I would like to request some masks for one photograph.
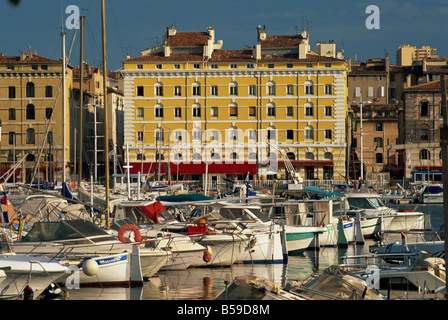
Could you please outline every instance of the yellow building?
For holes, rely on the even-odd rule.
[[[69,134],[69,106],[68,102],[72,76],[72,67],[67,67],[66,88],[66,109],[63,111],[62,94],[62,62],[49,59],[38,55],[34,52],[21,52],[19,56],[6,56],[0,52],[0,104],[1,136],[1,151],[0,158],[2,174],[22,160],[17,170],[10,180],[18,182],[36,182],[62,180],[62,168],[68,170],[70,141]]]
[[[288,177],[283,159],[277,148],[283,151],[304,179],[330,179],[345,176],[347,93],[346,84],[347,66],[344,60],[329,56],[322,56],[310,51],[309,36],[305,30],[299,35],[268,35],[265,28],[257,27],[257,45],[240,50],[222,50],[223,41],[216,41],[214,28],[209,27],[206,32],[179,32],[172,26],[167,28],[162,45],[142,51],[141,55],[123,60],[124,94],[124,148],[129,150],[129,160],[132,173],[152,174],[156,173],[167,179],[197,179],[207,171],[212,180],[219,181],[220,177],[243,178],[248,174],[257,179],[275,178],[284,179]]]

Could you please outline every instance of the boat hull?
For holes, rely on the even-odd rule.
[[[191,238],[206,248],[209,247],[212,253],[210,261],[206,262],[203,258],[197,259],[191,264],[191,267],[228,267],[235,263],[245,246],[245,242],[247,242],[247,237],[243,235],[216,235],[208,235],[198,238]]]
[[[284,263],[283,250],[282,244],[281,235],[280,231],[273,230],[271,231],[267,230],[254,233],[247,242],[245,247],[238,258],[237,263],[251,264],[254,263],[264,264],[279,263]]]

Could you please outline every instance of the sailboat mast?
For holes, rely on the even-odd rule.
[[[106,227],[109,228],[110,227],[109,206],[110,208],[109,197],[109,149],[108,126],[108,117],[107,94],[107,62],[106,39],[106,31],[105,8],[105,0],[101,0],[102,22],[102,39],[103,61],[103,88],[104,96],[103,94],[104,112],[104,146],[105,150],[104,154],[105,158],[106,192]]]
[[[62,36],[62,112],[63,116],[62,123],[62,156],[63,160],[62,167],[62,182],[66,182],[66,141],[65,143],[66,135],[66,124],[65,126],[66,118],[66,80],[65,82],[66,74],[66,43],[65,38],[66,34],[63,30],[61,34]]]
[[[83,106],[84,102],[83,95],[84,70],[84,62],[83,64],[84,56],[84,16],[81,16],[80,19],[80,88],[79,86],[80,94],[80,111],[79,115],[80,119],[79,126],[79,169],[78,184],[82,180],[83,162]]]

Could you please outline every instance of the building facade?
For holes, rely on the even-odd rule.
[[[162,45],[143,51],[141,56],[129,57],[123,61],[124,93],[124,142],[132,173],[152,174],[167,179],[201,179],[206,172],[216,182],[222,177],[243,178],[249,174],[253,179],[280,178],[288,177],[282,152],[304,179],[331,179],[345,174],[346,154],[346,135],[347,91],[346,84],[347,66],[345,61],[329,55],[318,55],[310,50],[309,36],[305,30],[299,35],[268,35],[265,28],[257,27],[257,45],[240,50],[223,50],[223,41],[216,41],[214,28],[209,27],[206,32],[179,32],[172,26],[167,28]]]
[[[70,159],[69,149],[70,143],[69,127],[70,117],[68,100],[71,87],[73,69],[69,65],[66,70],[65,103],[63,103],[62,84],[62,61],[56,61],[38,55],[30,50],[29,52],[21,52],[19,56],[6,56],[0,52],[0,118],[2,123],[0,160],[2,173],[4,173],[23,159],[15,174],[9,180],[18,182],[61,181],[63,176],[61,173],[68,170]]]

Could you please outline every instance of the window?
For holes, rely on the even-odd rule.
[[[26,97],[35,97],[35,88],[34,83],[30,82],[28,82],[26,86]]]
[[[41,70],[48,70],[48,65],[41,65]]]
[[[360,87],[356,87],[355,90],[355,97],[361,97],[361,88]]]
[[[268,68],[274,68],[274,64],[268,64]]]
[[[237,117],[238,115],[238,106],[236,104],[232,103],[229,107],[229,116],[232,117]]]
[[[218,107],[211,107],[211,117],[216,118],[218,118]]]
[[[230,128],[229,133],[229,137],[231,142],[238,142],[238,129],[234,126]]]
[[[156,152],[155,160],[164,160],[165,159],[163,154],[157,153]]]
[[[311,63],[307,63],[306,66],[308,68],[312,68],[313,66],[313,64]]]
[[[46,119],[50,120],[53,114],[53,108],[46,108],[45,111],[46,115]]]
[[[10,86],[8,92],[9,90],[9,98],[16,98],[16,88],[14,86]]]
[[[331,68],[332,64],[330,63],[325,63],[325,67],[327,68]]]
[[[254,130],[249,130],[249,141],[255,142],[257,137],[257,132]]]
[[[137,113],[136,115],[138,119],[143,119],[144,117],[144,108],[140,107],[138,108],[137,109]]]
[[[383,138],[379,137],[375,137],[374,140],[375,149],[376,148],[383,148],[384,143],[383,142]]]
[[[15,143],[15,132],[9,132],[9,143],[10,145],[14,145]]]
[[[7,70],[14,70],[14,66],[12,65],[8,65],[7,68]]]
[[[200,64],[194,64],[194,68],[196,69],[200,69]]]
[[[424,141],[428,141],[429,139],[429,133],[428,129],[420,129],[420,140]]]
[[[181,118],[182,116],[182,109],[180,107],[176,107],[175,110],[175,117],[177,118]]]
[[[271,126],[267,128],[267,140],[270,141],[274,140],[275,142],[276,138],[276,128]]]
[[[143,65],[142,64],[138,64],[137,67],[139,69],[143,69]]]
[[[332,180],[334,176],[334,171],[333,167],[329,166],[324,166],[323,171],[323,179],[326,180]]]
[[[384,91],[385,91],[383,86],[382,86],[378,88],[378,96],[380,97],[384,97]]]
[[[305,84],[305,94],[310,95],[314,95],[314,85],[312,81],[306,81]]]
[[[155,140],[158,142],[163,142],[164,140],[164,132],[162,128],[157,128],[155,131]]]
[[[305,167],[305,176],[306,180],[310,180],[314,179],[314,167],[312,166],[309,166]]]
[[[162,64],[157,64],[156,67],[156,69],[162,69]]]
[[[182,132],[178,131],[176,131],[175,134],[175,141],[180,142],[182,141]]]
[[[422,160],[430,160],[430,154],[428,150],[426,149],[422,149],[419,153],[419,159]]]
[[[326,86],[325,84],[325,94],[328,95],[332,95],[332,86],[331,84],[327,84]]]
[[[312,126],[307,126],[305,129],[305,139],[310,140],[314,140],[314,130]]]
[[[211,67],[213,69],[218,69],[218,65],[216,64],[212,64]]]
[[[306,103],[305,106],[305,115],[308,116],[312,116],[314,115],[314,111],[313,104],[311,103]]]
[[[144,155],[140,153],[138,153],[136,158],[138,159],[136,160],[146,160],[146,159],[145,155]]]
[[[294,131],[292,130],[287,130],[287,139],[289,140],[293,140],[294,138]]]
[[[35,118],[35,109],[34,105],[30,104],[28,106],[27,104],[26,111],[26,119],[29,120],[34,120]]]
[[[180,64],[174,64],[174,68],[176,69],[180,69]]]
[[[327,116],[331,117],[332,115],[332,107],[330,106],[326,106],[325,109],[325,116]]]
[[[383,123],[381,122],[377,122],[376,125],[376,131],[383,131]]]
[[[137,96],[144,96],[144,87],[142,86],[138,86],[137,89]]]
[[[163,105],[159,104],[158,103],[155,107],[155,117],[158,118],[163,118]]]
[[[238,64],[230,64],[230,68],[234,68],[237,69],[238,68]]]
[[[425,117],[429,116],[429,105],[428,101],[423,101],[421,102],[420,103],[420,116]]]
[[[48,98],[53,97],[53,87],[51,86],[46,86],[45,91],[45,96]]]
[[[194,104],[193,107],[193,117],[201,117],[201,109],[200,105],[196,104]]]
[[[294,95],[294,89],[293,85],[288,85],[287,88],[287,95]]]
[[[254,68],[254,64],[247,64],[246,68],[247,67],[249,69],[250,69]]]
[[[326,152],[324,155],[324,159],[329,160],[333,160],[333,154],[330,152]]]
[[[306,152],[305,157],[306,160],[314,160],[314,154],[311,152]]]
[[[287,109],[287,116],[289,117],[293,117],[294,115],[294,108],[292,106],[288,106]]]
[[[294,153],[292,152],[288,152],[286,155],[289,160],[295,160],[295,158],[296,158]]]
[[[159,82],[155,84],[155,95],[158,96],[163,96],[163,84]]]
[[[373,97],[374,93],[373,92],[373,87],[368,87],[368,97]]]
[[[376,153],[375,156],[375,163],[383,163],[383,154],[381,153]]]
[[[194,129],[193,127],[193,141],[199,141],[200,143],[201,139],[201,129],[199,127],[195,127]]]
[[[26,135],[26,144],[35,144],[35,130],[33,128],[29,128],[28,130],[27,128]]]
[[[143,131],[139,131],[138,133],[137,131],[137,141],[139,142],[143,142],[143,140],[144,136]]]
[[[267,106],[267,115],[271,117],[275,117],[276,115],[275,104],[271,103],[270,102]]]
[[[276,90],[275,83],[271,81],[269,81],[267,85],[268,91],[268,95],[270,95],[275,96],[276,94]]]
[[[230,85],[230,95],[233,96],[238,96],[238,84],[235,82],[231,82]]]
[[[256,86],[254,85],[250,85],[249,88],[249,95],[254,96],[256,95]]]
[[[16,120],[16,112],[15,108],[9,108],[9,120]]]
[[[326,129],[325,132],[325,139],[327,139],[331,140],[332,138],[332,130],[330,129]]]
[[[193,91],[192,92],[193,96],[200,96],[201,94],[201,86],[199,82],[194,82],[192,87]]]
[[[256,117],[256,107],[252,106],[249,106],[249,117]]]
[[[213,85],[211,88],[211,95],[214,96],[218,96],[218,87],[217,85]]]
[[[180,96],[182,95],[182,91],[181,86],[175,86],[174,92],[175,96]]]
[[[292,63],[288,63],[287,66],[287,68],[293,68],[293,64]]]

